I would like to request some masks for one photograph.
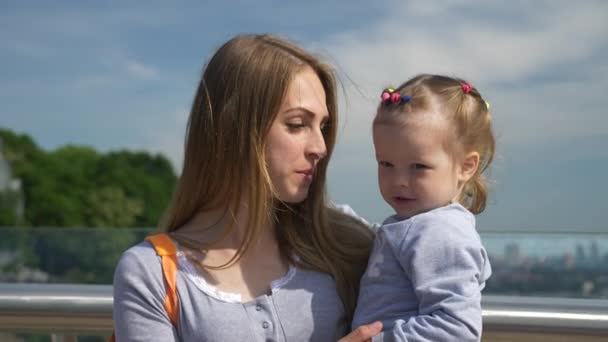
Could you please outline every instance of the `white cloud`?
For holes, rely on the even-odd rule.
[[[527,164],[541,168],[547,160],[597,160],[608,156],[608,116],[605,112],[608,102],[605,93],[608,88],[608,60],[605,55],[608,50],[608,2],[594,1],[579,2],[549,1],[496,3],[463,1],[409,1],[392,3],[384,19],[353,31],[335,34],[315,43],[313,49],[328,51],[341,72],[346,91],[346,99],[342,99],[340,114],[346,121],[342,128],[338,146],[330,168],[330,188],[338,201],[349,203],[365,217],[371,220],[380,220],[391,212],[378,193],[371,135],[371,125],[381,89],[389,85],[395,86],[418,73],[441,73],[463,77],[479,87],[485,98],[491,103],[498,144],[498,152],[490,177],[495,176],[501,190],[491,194],[493,200],[481,226],[498,227],[519,208],[504,203],[520,203],[522,207],[550,206],[553,201],[547,192],[535,193],[534,201],[521,200],[519,191],[505,191],[527,179]],[[521,227],[542,221],[540,227],[557,227],[568,221],[547,219],[548,208],[532,218],[522,215]],[[544,169],[537,174],[554,179],[576,183],[565,170]],[[601,198],[601,194],[591,192],[583,197]],[[581,193],[570,193],[572,200],[577,202]],[[517,175],[508,173],[514,169],[522,172]]]
[[[531,143],[576,137],[584,137],[608,134],[608,118],[605,114],[606,99],[604,94],[608,86],[608,77],[592,82],[588,79],[582,80],[568,80],[543,84],[528,85],[523,89],[502,90],[495,95],[494,107],[498,110],[493,116],[500,134],[504,137],[504,142],[511,143]]]
[[[129,74],[133,77],[137,79],[144,80],[158,80],[160,77],[159,71],[155,68],[151,66],[132,60],[127,62],[126,67]]]
[[[317,43],[330,53],[354,84],[347,83],[347,113],[348,126],[344,131],[345,143],[361,143],[362,137],[369,136],[369,128],[380,90],[387,85],[395,85],[420,72],[440,73],[464,77],[480,87],[482,92],[492,103],[496,116],[506,115],[496,119],[499,130],[518,139],[554,138],[563,136],[603,134],[608,131],[608,119],[600,103],[606,104],[604,94],[608,80],[605,56],[601,56],[602,50],[608,48],[608,2],[591,1],[574,4],[566,1],[511,3],[502,5],[456,1],[429,4],[425,1],[393,3],[384,20],[351,32],[344,32]],[[564,66],[576,65],[584,78],[571,82],[557,76],[555,81],[534,82],[529,80],[548,74],[571,74],[577,70],[563,70]],[[588,72],[594,67],[601,72]],[[597,104],[589,107],[588,102]]]

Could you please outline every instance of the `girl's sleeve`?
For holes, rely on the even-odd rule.
[[[410,279],[419,303],[418,315],[406,320],[397,320],[392,333],[396,341],[480,341],[482,330],[481,292],[490,271],[487,255],[478,237],[473,224],[468,222],[458,222],[459,226],[454,225],[451,220],[437,220],[433,217],[425,217],[411,227],[396,252],[400,263]]]
[[[168,316],[164,307],[165,289],[160,260],[150,245],[146,243],[134,247],[125,252],[119,262],[115,271],[113,293],[114,298],[113,307],[113,316],[116,342],[139,341],[178,341],[179,337]]]

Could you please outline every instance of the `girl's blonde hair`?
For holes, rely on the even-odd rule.
[[[327,165],[334,147],[337,133],[337,108],[336,81],[333,69],[291,42],[271,35],[240,35],[231,39],[219,48],[207,64],[199,84],[191,110],[186,135],[183,170],[162,226],[168,232],[176,231],[201,211],[225,210],[225,215],[233,224],[227,227],[224,236],[234,227],[235,218],[243,199],[248,203],[246,235],[234,258],[220,268],[233,264],[248,250],[269,218],[275,220],[276,233],[282,254],[292,263],[331,275],[335,279],[338,291],[345,305],[346,319],[350,319],[354,310],[360,277],[366,265],[373,236],[367,227],[357,220],[334,209],[327,202],[325,186]],[[317,74],[325,90],[329,119],[323,133],[328,155],[319,162],[307,197],[302,203],[288,204],[277,200],[266,167],[264,150],[266,136],[277,115],[293,76],[307,66],[311,67]]]
[[[393,92],[410,97],[399,104],[387,105],[385,100],[380,105],[373,125],[384,124],[392,124],[396,120],[401,120],[415,112],[437,112],[449,120],[449,126],[453,134],[447,143],[453,146],[452,150],[459,153],[475,151],[480,154],[480,162],[477,171],[465,184],[458,200],[465,207],[475,214],[481,213],[485,209],[488,193],[488,184],[483,174],[493,160],[495,152],[495,140],[492,128],[488,102],[484,101],[478,90],[462,79],[439,75],[421,74],[409,80],[396,88]]]

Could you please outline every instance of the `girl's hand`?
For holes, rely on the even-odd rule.
[[[371,341],[372,337],[378,334],[382,331],[382,323],[378,321],[373,323],[366,325],[359,326],[359,327],[346,336],[340,339],[338,342],[362,342]]]

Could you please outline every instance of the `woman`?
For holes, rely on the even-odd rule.
[[[183,170],[163,226],[177,249],[175,286],[163,278],[163,263],[149,242],[143,242],[125,252],[117,267],[114,282],[114,310],[115,332],[118,341],[253,341],[335,341],[347,334],[356,301],[359,279],[365,267],[373,235],[361,222],[331,207],[325,195],[326,168],[336,140],[337,117],[335,79],[332,70],[307,52],[287,41],[267,35],[241,35],[230,40],[218,49],[205,68],[193,104],[187,129]],[[346,336],[342,341],[363,341],[378,333],[382,326],[369,324]],[[168,313],[165,305],[171,288],[175,289],[176,313]]]

